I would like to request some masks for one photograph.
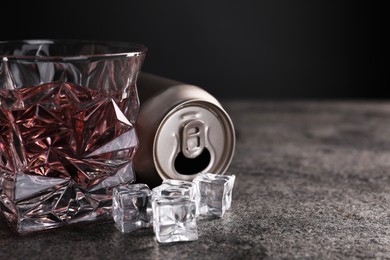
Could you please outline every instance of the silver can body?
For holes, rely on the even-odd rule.
[[[136,123],[136,129],[139,139],[140,146],[134,157],[134,166],[138,182],[146,183],[153,188],[158,185],[165,179],[193,180],[200,172],[209,172],[217,174],[224,174],[231,162],[235,147],[235,133],[232,121],[220,103],[210,94],[201,88],[196,86],[181,83],[153,75],[142,73],[137,82],[141,106]]]

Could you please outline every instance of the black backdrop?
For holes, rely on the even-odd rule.
[[[149,50],[142,70],[201,86],[218,97],[273,98],[389,98],[386,88],[389,84],[387,45],[384,38],[389,32],[388,21],[388,9],[378,1],[340,1],[246,0],[235,1],[221,0],[197,1],[171,0],[148,1],[112,0],[101,1],[82,0],[74,1],[7,1],[0,6],[3,17],[0,40],[44,38],[114,40],[138,42],[148,47]]]

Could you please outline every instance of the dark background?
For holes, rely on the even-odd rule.
[[[3,16],[0,40],[8,40],[42,38],[114,40],[137,42],[145,45],[149,50],[142,70],[200,86],[218,97],[229,98],[241,97],[246,98],[278,99],[291,98],[351,98],[358,99],[377,98],[383,99],[390,98],[385,88],[389,86],[387,45],[384,38],[389,33],[388,20],[389,11],[380,1],[313,1],[271,0],[267,1],[255,0],[226,1],[222,0],[200,1],[167,0],[163,1],[101,1],[82,0],[74,1],[5,1],[10,3],[0,6]]]

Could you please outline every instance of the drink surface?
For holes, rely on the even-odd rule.
[[[130,182],[134,180],[132,168],[132,158],[138,146],[138,140],[133,126],[138,109],[138,103],[131,97],[122,98],[119,93],[116,98],[95,90],[70,83],[55,82],[41,85],[11,90],[0,89],[0,185],[0,204],[11,222],[17,211],[19,220],[27,219],[53,223],[53,224],[96,216],[103,212],[111,198],[110,188],[122,182]],[[11,200],[13,205],[7,204],[5,200]]]

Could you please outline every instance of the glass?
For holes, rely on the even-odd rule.
[[[138,141],[134,126],[139,107],[136,79],[146,53],[146,48],[139,44],[116,42],[105,42],[62,40],[28,40],[20,41],[0,42],[0,211],[10,225],[19,233],[25,233],[59,227],[66,225],[106,219],[110,217],[112,205],[112,189],[120,184],[134,182],[135,178],[133,170],[132,159],[138,147]]]

